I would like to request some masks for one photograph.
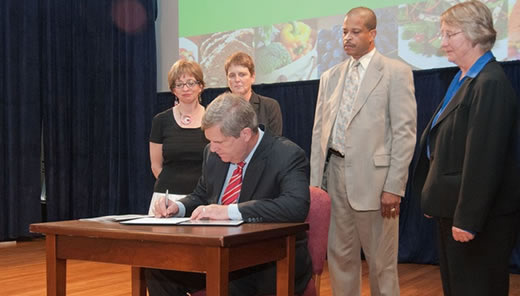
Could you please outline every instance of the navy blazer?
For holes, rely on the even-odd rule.
[[[435,126],[431,129],[432,119],[428,124],[420,140],[420,153],[415,170],[413,185],[415,196],[421,195],[421,207],[425,214],[436,217],[452,218],[454,227],[477,232],[482,229],[489,216],[506,215],[520,210],[520,194],[519,185],[520,175],[514,147],[515,135],[518,131],[518,104],[516,95],[502,68],[496,61],[492,59],[475,78],[467,78],[439,118]],[[426,155],[426,148],[428,137],[431,155],[429,160]]]

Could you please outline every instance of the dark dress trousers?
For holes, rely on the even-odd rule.
[[[291,141],[282,137],[273,136],[267,131],[264,135],[248,166],[244,176],[238,206],[244,220],[249,223],[260,222],[304,222],[310,206],[309,183],[309,164],[303,150]],[[217,203],[224,184],[229,164],[221,161],[217,154],[210,152],[208,144],[204,153],[202,175],[193,193],[180,200],[186,208],[186,216],[190,215],[197,206]],[[275,262],[230,273],[230,295],[252,295],[275,294],[276,288],[276,264]],[[174,291],[179,291],[179,296],[188,291],[193,291],[205,287],[204,277],[198,274],[190,274],[172,271],[147,270],[147,283],[152,296],[159,295],[176,295]],[[307,238],[305,232],[296,237],[295,276],[295,289],[296,293],[302,293],[311,277],[312,269],[310,258],[307,247]]]
[[[435,217],[438,222],[439,249],[443,287],[446,295],[507,295],[509,274],[507,268],[511,252],[515,244],[520,206],[520,179],[518,157],[515,153],[515,132],[518,137],[518,104],[516,95],[500,65],[492,59],[474,79],[468,76],[431,129],[432,119],[425,129],[420,141],[419,156],[414,173],[413,184],[414,196],[420,196],[423,213]],[[452,236],[452,226],[476,233],[472,241],[465,243],[456,242]],[[427,158],[427,145],[429,145],[431,157]]]

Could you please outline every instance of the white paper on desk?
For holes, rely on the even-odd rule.
[[[165,197],[165,193],[154,192],[150,203],[148,215],[153,216],[154,216],[154,214],[153,207],[156,201],[157,200],[161,197]],[[171,201],[173,202],[185,197],[187,195],[181,194],[169,194],[169,201]]]
[[[161,218],[145,217],[147,218],[143,218],[120,222],[121,224],[130,225],[172,225],[179,224],[190,219],[189,217],[177,217],[165,218]]]
[[[78,220],[84,221],[88,221],[109,222],[121,222],[123,221],[135,219],[149,217],[148,215],[138,214],[126,214],[122,215],[111,215],[98,217],[88,218],[83,218]]]

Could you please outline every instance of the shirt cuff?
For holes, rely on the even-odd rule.
[[[232,204],[228,206],[228,215],[231,221],[232,220],[243,220],[240,212],[238,209],[238,205],[236,204]]]
[[[173,216],[176,217],[184,217],[186,213],[186,209],[184,205],[184,204],[180,203],[182,202],[175,201],[175,202],[177,205],[179,209],[177,214]]]

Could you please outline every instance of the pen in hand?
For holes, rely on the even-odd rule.
[[[167,188],[165,195],[165,206],[166,210],[168,209],[168,205],[169,195],[168,189]]]

